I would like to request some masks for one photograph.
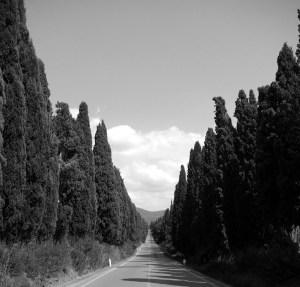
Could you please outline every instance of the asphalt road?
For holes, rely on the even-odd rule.
[[[146,242],[140,247],[135,256],[126,261],[91,275],[67,285],[69,287],[150,287],[185,286],[194,287],[198,286],[205,287],[225,287],[226,285],[220,283],[188,268],[173,260],[168,258],[161,252],[159,247],[150,236],[148,236]]]

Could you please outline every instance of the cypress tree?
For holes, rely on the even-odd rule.
[[[43,187],[45,199],[45,204],[42,216],[42,221],[37,234],[39,240],[51,239],[54,234],[56,229],[58,206],[58,200],[59,196],[58,192],[59,186],[59,181],[58,150],[58,140],[56,136],[52,120],[52,106],[50,100],[50,93],[46,76],[43,62],[39,59],[38,61],[40,88],[42,92],[42,98],[43,108],[40,112],[43,116],[43,122],[42,127],[47,130],[44,134],[44,138],[42,142],[40,153],[43,161],[44,169],[46,173],[44,177]]]
[[[118,230],[118,244],[122,244],[128,241],[140,242],[144,241],[147,234],[148,228],[146,222],[142,219],[140,215],[136,210],[135,206],[132,203],[130,198],[128,194],[119,170],[114,166],[115,182],[115,190],[119,207],[119,213],[118,215],[120,224]]]
[[[183,250],[185,237],[183,225],[183,212],[184,204],[186,196],[187,186],[186,177],[186,173],[183,165],[181,165],[181,168],[179,176],[179,180],[176,186],[174,194],[174,200],[172,214],[172,241],[174,245],[178,250],[182,252]]]
[[[23,215],[24,202],[24,192],[26,180],[26,158],[25,135],[26,110],[24,86],[22,80],[22,72],[16,48],[21,37],[19,29],[19,23],[24,17],[24,9],[22,1],[8,1],[1,1],[0,12],[0,67],[3,74],[4,86],[4,90],[6,97],[6,103],[3,109],[4,120],[3,139],[3,152],[7,160],[7,164],[5,169],[3,169],[3,185],[1,188],[1,194],[3,210],[3,225],[1,237],[9,241],[16,241],[22,237],[22,231],[25,224],[25,219]]]
[[[95,230],[96,226],[97,209],[95,185],[95,172],[94,157],[92,149],[92,138],[89,120],[88,111],[88,107],[86,103],[82,102],[79,108],[79,113],[77,117],[76,124],[76,129],[79,137],[80,143],[80,151],[78,159],[79,166],[82,171],[84,175],[84,191],[81,192],[81,198],[83,209],[86,214],[87,220],[87,231],[89,234],[93,234]]]
[[[258,128],[257,133],[257,189],[259,193],[260,205],[262,213],[263,225],[262,236],[264,241],[268,240],[276,233],[283,233],[291,231],[292,225],[299,225],[299,186],[300,174],[299,170],[300,154],[299,146],[300,140],[300,118],[299,114],[300,108],[299,103],[300,83],[299,67],[291,49],[285,43],[277,58],[278,70],[276,74],[276,81],[269,86],[259,88]]]
[[[235,152],[234,141],[235,130],[233,126],[230,118],[226,111],[225,102],[221,97],[213,98],[216,109],[215,114],[217,151],[218,181],[218,191],[220,194],[223,214],[220,214],[224,224],[223,229],[224,237],[228,239],[229,247],[226,243],[226,246],[233,249],[238,245],[237,230],[236,230],[238,218],[237,217],[237,206],[238,204],[236,196],[236,188],[238,181],[237,179],[238,171],[237,157]]]
[[[217,189],[217,164],[216,141],[216,136],[212,129],[208,129],[205,139],[204,146],[202,150],[202,159],[201,202],[201,214],[200,223],[199,221],[197,231],[199,232],[196,249],[198,259],[201,262],[205,262],[212,259],[216,259],[224,250],[224,243],[225,239],[222,230],[222,224],[220,216],[221,212],[220,207],[220,195]]]
[[[190,153],[190,157],[188,165],[187,180],[187,190],[183,208],[183,232],[185,235],[184,247],[184,251],[192,255],[195,251],[195,245],[198,239],[196,239],[198,232],[197,228],[195,229],[194,223],[195,217],[199,215],[199,208],[200,210],[199,201],[200,186],[201,170],[201,147],[199,142],[195,142],[194,149],[191,149]]]
[[[125,242],[129,239],[130,235],[129,233],[130,225],[130,208],[131,202],[125,186],[119,170],[115,167],[114,166],[115,184],[115,190],[118,197],[119,207],[120,227],[119,232],[120,242],[121,244]]]
[[[3,168],[6,164],[6,159],[3,153],[3,138],[4,122],[3,109],[6,101],[5,90],[5,85],[1,68],[0,69],[0,186],[3,186],[3,176],[2,172]],[[1,219],[2,217],[2,207],[0,207],[1,211],[0,212]]]
[[[169,208],[165,210],[164,215],[156,220],[150,224],[150,228],[155,241],[158,243],[167,242],[168,242],[168,238],[170,230],[170,212]]]
[[[79,161],[82,148],[79,135],[76,130],[76,123],[71,114],[70,113],[68,105],[64,103],[57,103],[56,108],[56,115],[53,120],[56,133],[59,140],[59,144],[58,151],[60,160],[59,171],[59,206],[57,228],[55,238],[59,240],[65,237],[69,233],[76,237],[82,237],[89,234],[91,225],[89,217],[86,208],[87,203],[82,200],[85,200],[86,190],[84,185],[85,179],[84,173],[81,170]]]
[[[298,40],[296,52],[297,59],[297,63],[300,64],[300,22],[298,25]],[[300,9],[297,10],[298,17],[299,23],[300,21]]]
[[[0,64],[5,85],[5,92],[7,101],[3,111],[5,123],[3,133],[3,149],[8,163],[4,173],[4,183],[1,193],[5,201],[4,216],[5,226],[4,233],[7,240],[31,240],[32,238],[45,239],[49,238],[53,235],[55,228],[57,205],[57,171],[56,144],[51,125],[51,105],[49,101],[49,92],[42,62],[37,59],[26,25],[25,12],[23,1],[2,1],[0,8],[1,19],[0,24],[0,47],[1,51]]]
[[[254,244],[257,239],[257,207],[255,203],[257,201],[255,188],[256,172],[255,158],[256,146],[256,129],[257,125],[256,121],[257,115],[257,106],[255,97],[253,91],[251,90],[248,98],[243,90],[241,90],[238,95],[238,99],[236,101],[236,107],[234,115],[237,119],[237,131],[235,135],[235,147],[238,160],[238,179],[236,195],[236,199],[238,203],[237,208],[237,214],[238,222],[236,236],[240,238],[237,241],[237,248],[242,249],[250,244]]]
[[[120,212],[118,199],[115,188],[115,178],[114,169],[111,156],[111,149],[108,142],[106,126],[102,120],[102,123],[98,125],[95,137],[95,143],[93,151],[95,160],[95,180],[98,205],[96,237],[98,239],[111,244],[120,244],[120,236],[118,231],[120,226],[120,218],[119,216]]]
[[[4,82],[1,67],[0,69],[0,191],[1,189],[3,185],[3,173],[2,175],[3,168],[6,164],[6,159],[3,154],[3,133],[4,125],[3,108],[6,99],[5,92],[5,84]],[[0,192],[0,235],[1,235],[4,229],[4,225],[3,210],[5,203],[3,194],[1,194],[1,190]]]

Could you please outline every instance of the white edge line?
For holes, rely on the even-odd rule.
[[[81,287],[85,287],[89,285],[100,278],[117,269],[115,268],[113,268],[103,273],[89,281],[83,285],[81,285]]]
[[[130,257],[124,262],[122,264],[116,265],[117,266],[110,269],[105,272],[100,274],[100,275],[95,277],[93,276],[92,275],[92,279],[88,281],[83,285],[80,285],[80,287],[85,287],[89,285],[95,281],[114,271],[119,267],[121,267],[125,265],[129,262],[136,257],[137,252],[132,256]],[[79,285],[81,283],[79,282],[77,283],[73,283],[75,284],[70,285],[70,287],[75,287]]]

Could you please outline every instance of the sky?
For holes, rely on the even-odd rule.
[[[284,42],[295,49],[298,37],[297,28],[297,10],[300,6],[298,0],[254,0],[250,1],[234,0],[50,0],[25,0],[27,12],[27,24],[38,56],[44,61],[53,105],[60,100],[68,103],[74,116],[76,116],[80,102],[85,101],[88,105],[93,134],[99,121],[104,118],[108,131],[108,135],[112,150],[114,164],[119,167],[129,194],[136,205],[149,210],[167,209],[173,196],[181,164],[187,165],[190,150],[196,140],[203,143],[207,127],[214,127],[214,112],[213,97],[222,96],[225,100],[229,114],[233,116],[235,100],[240,89],[253,89],[257,95],[257,87],[268,84],[274,79],[276,68],[276,58]]]

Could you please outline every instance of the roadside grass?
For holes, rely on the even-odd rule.
[[[229,260],[215,261],[205,264],[199,265],[193,264],[193,267],[203,273],[229,284],[229,285],[239,287],[290,287],[300,286],[300,258],[297,246],[292,243],[287,242],[284,244],[276,242],[266,248],[249,248],[235,255],[235,260]]]
[[[90,238],[83,239],[66,241],[59,243],[55,243],[51,241],[41,243],[33,242],[26,244],[17,244],[10,246],[0,242],[0,287],[35,287],[54,286],[60,279],[65,278],[65,280],[72,277],[73,278],[104,267],[108,265],[108,257],[113,263],[121,260],[133,254],[138,244],[132,242],[128,242],[121,246],[112,246],[104,243],[100,243]]]
[[[195,255],[191,258],[187,258],[187,265],[192,268],[210,277],[234,287],[300,287],[300,255],[298,252],[298,246],[289,240],[275,241],[268,246],[261,248],[250,247],[243,251],[236,254],[234,260],[232,258],[225,258],[202,264],[199,260],[199,256]],[[182,263],[184,258],[183,254],[177,252],[170,242],[162,242],[160,245],[163,252],[168,256]]]

